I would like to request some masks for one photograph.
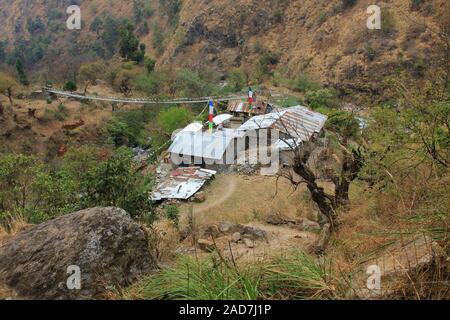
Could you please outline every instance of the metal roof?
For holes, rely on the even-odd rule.
[[[171,173],[170,177],[165,181],[160,184],[152,194],[151,199],[154,201],[158,201],[166,199],[174,199],[187,200],[200,190],[207,181],[214,176],[217,172],[212,170],[208,170],[197,167],[191,167],[187,168],[179,168]]]
[[[188,125],[177,133],[175,134],[177,135],[181,133],[192,132],[198,132],[202,131],[203,127],[203,124],[200,122],[194,122]]]
[[[296,139],[280,139],[275,143],[275,147],[282,151],[294,150],[295,149],[300,145],[301,141],[300,139],[294,140]]]
[[[228,114],[217,115],[213,120],[214,124],[217,126],[226,122],[230,120],[233,116]]]
[[[318,133],[322,130],[328,118],[327,116],[313,111],[303,106],[297,106],[291,108],[281,109],[277,112],[272,113],[261,116],[257,116],[252,118],[242,125],[238,130],[244,131],[262,129],[276,129],[294,138],[298,138],[304,141],[309,141],[313,134]]]
[[[295,106],[297,107],[288,108],[281,118],[272,126],[273,129],[277,129],[289,135],[289,136],[302,139],[302,141],[306,141],[310,140],[313,134],[321,132],[328,118],[328,117],[322,114],[312,111],[305,107],[299,106]]]
[[[281,116],[286,112],[284,111],[279,111],[281,112],[276,112],[258,116],[253,117],[250,119],[240,127],[237,129],[240,131],[245,131],[270,128],[275,122],[279,120]]]
[[[187,156],[191,156],[199,158],[217,160],[221,160],[223,157],[225,152],[233,139],[238,137],[235,130],[220,130],[212,133],[206,132],[180,132],[175,138],[168,151],[171,153]]]
[[[250,113],[249,103],[248,102],[236,101],[230,101],[228,107],[228,112],[245,113]],[[262,115],[268,113],[266,112],[270,112],[273,106],[270,104],[262,100],[258,100],[255,104],[252,109],[252,113],[255,115]]]

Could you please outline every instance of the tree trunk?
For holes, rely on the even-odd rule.
[[[10,102],[11,108],[13,108],[14,104],[13,105],[12,92],[11,88],[8,88],[7,91],[8,98]]]
[[[321,213],[327,217],[333,226],[336,225],[336,215],[334,205],[334,197],[327,194],[324,189],[318,186],[316,181],[316,177],[312,171],[305,164],[310,155],[306,155],[302,158],[297,156],[293,168],[295,173],[302,177],[306,181],[307,187],[311,194],[312,199],[318,206]]]

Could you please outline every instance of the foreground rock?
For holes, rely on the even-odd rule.
[[[419,292],[423,289],[421,285],[422,279],[416,279],[417,277],[421,278],[436,265],[443,265],[442,260],[446,260],[445,253],[439,245],[427,236],[422,235],[415,238],[406,239],[389,246],[379,255],[373,259],[365,263],[361,269],[354,276],[353,288],[357,297],[363,299],[389,298],[390,295],[394,295],[398,290],[402,291],[409,285],[413,285],[415,294],[420,296]]]
[[[149,251],[147,235],[140,227],[124,210],[113,208],[93,208],[70,214],[42,224],[25,231],[10,239],[0,247],[0,281],[15,291],[22,297],[34,299],[81,299],[101,297],[106,290],[129,284],[140,276],[156,268],[156,263]],[[70,266],[79,266],[81,274],[81,290],[69,290],[67,284],[68,279],[73,273],[67,273]]]

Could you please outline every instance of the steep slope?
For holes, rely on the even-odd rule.
[[[404,69],[414,76],[419,76],[422,69],[427,67],[427,57],[438,50],[436,31],[450,14],[450,6],[446,0],[423,1],[417,0],[399,0],[382,2],[382,30],[367,30],[367,7],[373,3],[368,0],[350,1],[298,0],[294,1],[276,0],[177,0],[173,1],[137,0],[130,2],[97,0],[89,1],[80,0],[83,26],[81,31],[70,31],[65,28],[65,8],[74,1],[57,0],[43,1],[6,1],[0,2],[0,40],[7,40],[9,53],[14,49],[27,55],[27,68],[42,71],[47,77],[70,78],[84,61],[104,58],[108,59],[117,52],[117,37],[107,38],[103,33],[107,27],[105,17],[109,15],[116,18],[129,18],[136,26],[136,33],[146,45],[147,55],[157,57],[159,67],[195,67],[206,64],[224,74],[232,68],[241,67],[254,78],[258,78],[257,68],[261,57],[268,57],[273,60],[270,69],[279,71],[284,77],[294,77],[301,73],[307,74],[315,80],[339,87],[348,87],[373,93],[385,75],[390,74],[399,68]],[[95,27],[96,18],[102,18],[102,27]]]

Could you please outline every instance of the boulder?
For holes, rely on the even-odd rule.
[[[194,198],[194,202],[201,203],[205,202],[206,200],[206,196],[205,192],[199,192],[195,194]]]
[[[199,238],[208,238],[210,237],[219,238],[223,236],[232,236],[235,234],[239,233],[241,237],[238,241],[244,236],[248,237],[255,240],[258,239],[266,239],[267,235],[265,231],[261,229],[255,227],[242,225],[240,224],[235,224],[231,222],[220,222],[220,223],[208,225],[201,228],[199,232]]]
[[[297,222],[296,220],[290,219],[279,214],[272,214],[268,216],[267,215],[266,221],[268,224],[275,225],[279,225],[296,224]]]
[[[232,237],[232,241],[236,243],[240,241],[242,237],[240,233],[238,232],[237,232],[233,234]]]
[[[267,241],[267,235],[266,231],[255,227],[247,226],[242,226],[241,224],[240,228],[240,232],[241,234],[254,240],[261,239],[266,239]]]
[[[357,297],[361,299],[376,299],[382,297],[386,298],[395,293],[400,288],[405,288],[404,284],[419,283],[423,278],[427,270],[432,270],[433,265],[437,265],[442,266],[442,262],[446,259],[445,251],[435,242],[429,237],[425,235],[420,235],[395,243],[387,247],[372,259],[362,265],[354,274],[352,286]],[[379,271],[380,281],[380,289],[368,287],[368,280],[371,273]],[[421,286],[417,286],[415,290],[421,290]]]
[[[302,223],[302,226],[303,230],[308,231],[318,231],[321,229],[319,224],[320,223],[316,222],[306,219],[304,219]]]
[[[233,223],[228,221],[224,221],[226,222],[220,222],[218,226],[218,227],[220,231],[221,232],[226,234],[227,233],[234,229],[236,226],[237,225]]]
[[[0,246],[0,281],[16,292],[20,297],[43,300],[52,299],[90,299],[101,298],[106,291],[117,286],[126,286],[141,276],[157,268],[157,263],[150,253],[147,234],[124,210],[116,208],[92,208],[63,216],[36,226],[18,234]],[[69,289],[68,284],[71,277],[77,273],[74,268],[78,268],[81,282],[81,289]]]

